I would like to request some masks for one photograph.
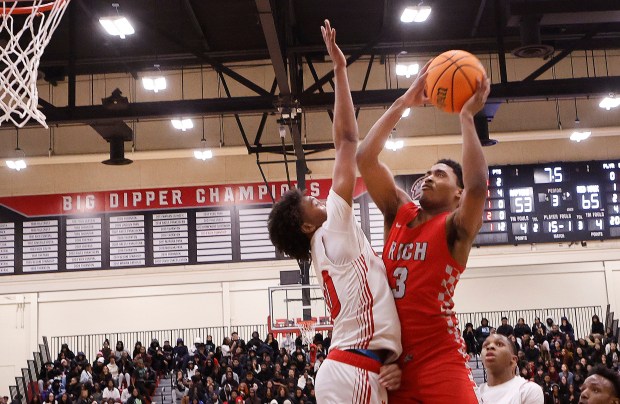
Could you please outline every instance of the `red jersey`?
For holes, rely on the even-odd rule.
[[[394,295],[402,331],[403,356],[412,355],[415,362],[425,362],[444,353],[452,357],[458,352],[458,359],[462,362],[465,357],[463,352],[459,352],[463,342],[457,329],[458,322],[453,309],[453,294],[464,267],[457,263],[450,253],[446,236],[446,219],[450,212],[439,214],[428,221],[413,228],[407,226],[417,215],[420,210],[414,203],[408,203],[398,210],[383,251],[383,259],[386,266],[389,284]]]

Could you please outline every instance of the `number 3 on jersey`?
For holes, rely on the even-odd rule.
[[[397,267],[394,272],[393,275],[396,281],[396,287],[391,290],[395,299],[399,299],[404,297],[405,293],[406,286],[406,282],[408,275],[408,271],[407,267]]]

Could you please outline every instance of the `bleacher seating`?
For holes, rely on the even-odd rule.
[[[67,345],[51,353],[46,339],[10,390],[13,404],[93,404],[113,403],[134,404],[139,402],[147,404],[234,403],[240,402],[252,404],[269,403],[279,394],[284,394],[291,404],[315,403],[313,378],[328,350],[330,341],[322,334],[315,336],[316,355],[310,353],[308,347],[302,346],[301,338],[264,341],[255,330],[249,337],[250,326],[242,334],[246,341],[235,332],[228,332],[220,341],[210,338],[210,334],[191,333],[196,336],[190,341],[170,336],[162,344],[156,339],[144,340],[144,345],[135,340],[101,340],[93,356],[81,351],[93,352],[93,347],[79,345],[92,339],[79,338],[74,341],[78,346]],[[460,315],[460,320],[479,319],[481,324],[468,324],[463,331],[470,357],[469,366],[478,385],[485,381],[485,371],[479,357],[480,343],[486,335],[496,332],[508,334],[519,350],[519,374],[541,385],[545,394],[550,395],[555,385],[559,385],[560,393],[566,402],[573,402],[586,375],[588,365],[602,364],[617,371],[620,364],[620,352],[617,347],[617,337],[606,324],[617,325],[611,313],[585,327],[583,315],[590,312],[565,309],[562,313],[580,313],[577,326],[573,325],[570,317],[546,318],[530,322],[520,321],[517,328],[515,322],[518,312],[487,315],[496,322],[500,314],[509,323],[499,327],[484,317],[485,313]],[[186,331],[179,330],[178,335],[188,335]],[[80,350],[75,356],[71,349]],[[147,332],[140,337],[147,338]]]

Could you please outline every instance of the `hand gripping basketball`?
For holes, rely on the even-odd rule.
[[[486,72],[484,68],[477,57],[465,51],[459,50],[452,50],[443,53],[434,58],[428,68],[425,90],[432,104],[443,111],[451,113],[456,113],[460,112],[464,105],[474,94],[478,87],[477,83],[486,79]]]

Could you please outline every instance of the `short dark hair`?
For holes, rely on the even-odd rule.
[[[304,195],[299,189],[295,188],[286,192],[279,201],[274,204],[268,219],[268,228],[270,239],[277,250],[299,260],[309,260],[311,255],[310,252],[310,241],[306,234],[301,229],[303,222],[301,205]]]
[[[616,373],[611,369],[609,369],[603,365],[598,365],[593,367],[587,376],[598,375],[608,380],[612,385],[614,389],[614,398],[620,398],[620,374]]]
[[[460,188],[464,188],[463,177],[462,169],[461,165],[457,162],[451,159],[441,159],[436,162],[436,164],[444,164],[448,166],[452,169],[455,174],[457,178],[457,184]]]
[[[506,320],[507,322],[508,318],[504,316],[504,317],[501,318],[501,320]]]

